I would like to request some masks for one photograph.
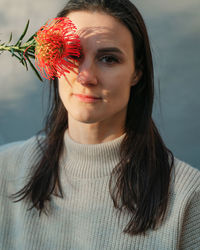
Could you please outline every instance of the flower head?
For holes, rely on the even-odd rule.
[[[60,77],[66,73],[69,73],[71,69],[77,67],[75,61],[77,60],[70,58],[78,58],[80,55],[80,40],[78,36],[75,32],[77,31],[75,26],[68,17],[61,17],[59,18],[55,18],[50,20],[43,26],[39,30],[34,38],[36,42],[35,53],[35,59],[36,67],[40,72],[43,77],[48,79],[52,78],[53,79],[56,77]]]

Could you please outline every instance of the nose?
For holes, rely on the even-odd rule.
[[[95,68],[95,66],[91,60],[84,60],[79,66],[79,72],[77,77],[77,81],[83,85],[92,86],[97,84],[97,76]]]

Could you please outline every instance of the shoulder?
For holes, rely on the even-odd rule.
[[[189,250],[196,249],[200,249],[200,237],[199,239],[200,231],[200,171],[186,163],[175,158],[174,167],[174,184],[173,195],[175,199],[176,207],[174,210],[178,215],[180,219],[180,228],[179,232],[180,238],[179,243],[180,241],[180,249],[185,249]]]
[[[37,136],[33,136],[26,140],[16,141],[9,143],[1,145],[0,146],[0,157],[1,157],[6,154],[10,154],[15,152],[16,154],[21,152],[22,151],[27,151],[32,149],[32,150],[36,148],[38,144],[38,139],[40,143],[41,142],[44,140],[45,136],[44,135],[41,135]]]
[[[13,142],[2,146],[0,146],[0,179],[6,179],[6,180],[24,176],[25,172],[30,169],[40,153],[40,149],[39,149],[37,140],[42,141],[44,137],[43,136],[39,136],[39,137],[34,136],[24,141]]]
[[[174,192],[177,193],[181,194],[186,193],[200,192],[200,172],[199,170],[184,162],[176,158],[175,158],[173,171],[172,178],[174,185]]]
[[[7,160],[9,161],[14,160],[18,158],[22,158],[25,157],[26,154],[32,154],[36,151],[38,143],[37,140],[39,139],[40,141],[44,138],[41,136],[37,138],[38,137],[34,136],[24,141],[18,141],[10,143],[3,145],[0,146],[0,161],[5,160],[3,161]]]

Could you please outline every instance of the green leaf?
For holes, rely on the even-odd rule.
[[[23,52],[20,52],[19,55],[20,55],[22,64],[23,64],[24,57]]]
[[[32,47],[30,47],[26,50],[25,55],[25,57],[29,57],[35,59],[35,52],[34,54],[35,51],[30,48]],[[24,52],[22,55],[24,59]]]
[[[12,38],[12,32],[11,32],[9,40],[7,44],[9,44],[11,42]]]
[[[43,80],[35,67],[32,63],[30,59],[27,57],[27,59],[31,67],[36,74],[39,79],[39,80],[43,82]]]
[[[26,42],[26,43],[30,41],[35,37],[37,33],[34,33]]]
[[[33,53],[35,53],[35,46],[32,46],[27,50]]]
[[[33,54],[27,53],[24,55],[30,58],[35,59],[35,55]]]
[[[28,48],[27,51],[28,53],[35,54],[35,48],[36,47],[32,46]]]
[[[24,65],[28,71],[28,68],[27,63],[23,56],[23,52],[16,52],[18,55],[15,54],[13,49],[12,49],[8,51],[12,54],[12,56],[16,57],[19,61],[21,64],[22,62],[22,65]]]
[[[23,55],[23,53],[21,52],[17,52],[19,61],[21,61],[19,62],[23,64],[22,65],[26,67],[27,71],[28,70],[27,63],[24,58]]]
[[[21,60],[21,58],[15,54],[13,53],[15,52],[8,51],[13,54],[11,55],[15,57],[19,60],[20,62]]]
[[[21,61],[24,66],[25,66],[27,71],[28,71],[28,66],[26,60],[23,58]]]
[[[14,54],[14,49],[12,47],[10,51],[13,57]]]
[[[29,26],[29,19],[24,30],[22,34],[19,39],[15,45],[15,46],[19,45],[20,47],[22,40],[26,34],[27,31]]]

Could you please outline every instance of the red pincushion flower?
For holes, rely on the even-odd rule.
[[[71,58],[75,58],[80,56],[80,40],[77,34],[75,34],[76,30],[75,26],[68,17],[62,17],[60,18],[55,18],[49,21],[43,26],[39,30],[34,38],[36,42],[35,53],[35,59],[36,67],[40,72],[43,77],[48,79],[52,78],[53,79],[56,77],[60,77],[66,73],[68,73],[76,67],[75,59],[72,60]]]

